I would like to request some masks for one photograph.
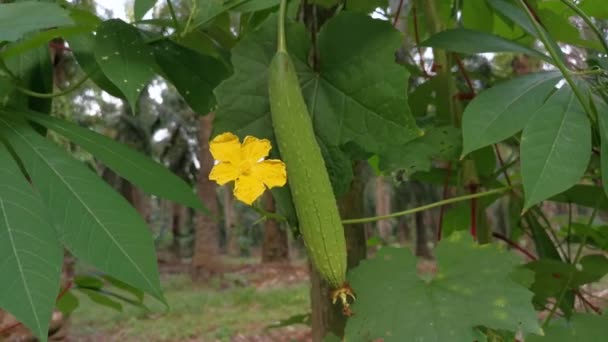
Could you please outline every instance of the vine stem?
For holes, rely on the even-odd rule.
[[[598,212],[598,205],[596,205],[591,215],[587,224],[587,228],[578,249],[574,259],[572,261],[572,265],[577,265],[580,259],[585,244],[588,237],[588,233],[593,222]],[[547,326],[563,299],[574,276],[574,272],[571,272],[560,294],[558,299],[554,305],[543,323],[543,328]],[[579,298],[583,297],[581,294]]]
[[[392,25],[394,27],[396,27],[397,23],[398,23],[401,12],[403,5],[404,0],[399,0],[398,8],[397,9]]]
[[[81,79],[64,89],[58,92],[50,93],[42,93],[36,92],[26,88],[19,86],[16,87],[17,90],[22,93],[29,96],[39,98],[48,99],[66,95],[82,86],[89,78],[93,74],[99,71],[99,69],[95,69],[90,75],[88,74]]]
[[[420,41],[417,14],[415,1],[412,5],[412,11],[414,30],[414,35],[417,51],[419,55],[420,61],[420,67],[424,77],[426,78],[430,78],[430,75],[426,72],[423,56],[423,52],[421,47],[420,46]]]
[[[555,49],[555,46],[550,43],[549,38],[534,14],[528,6],[525,0],[518,0],[530,20],[535,28],[539,38],[551,56],[556,66],[560,71],[562,75],[571,88],[590,120],[594,123],[597,121],[593,112],[589,106],[583,94],[572,78],[569,70],[564,63]]]
[[[408,215],[446,205],[483,197],[501,193],[508,191],[514,187],[512,185],[504,187],[462,196],[451,198],[425,205],[414,208],[385,215],[353,219],[342,220],[342,224],[347,224],[366,223]]]
[[[278,45],[277,52],[287,52],[286,44],[285,31],[285,20],[286,14],[287,0],[281,0],[280,5],[278,20]]]
[[[594,33],[597,37],[602,45],[606,53],[608,53],[608,44],[602,33],[599,28],[595,25],[590,17],[570,0],[560,0],[567,6],[580,16]]]
[[[181,29],[175,12],[174,7],[171,0],[167,0],[167,5],[169,9],[173,22],[177,31],[181,33]]]

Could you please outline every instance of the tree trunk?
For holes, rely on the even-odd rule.
[[[192,273],[193,277],[201,278],[206,280],[214,275],[222,272],[221,262],[218,260],[219,248],[219,228],[216,220],[218,216],[219,208],[216,195],[216,183],[209,180],[209,174],[214,164],[214,160],[209,151],[209,140],[211,135],[212,127],[213,113],[199,119],[199,131],[198,135],[199,143],[199,156],[200,166],[197,184],[198,195],[209,210],[211,215],[204,215],[197,213],[195,219],[195,227],[196,227],[194,252],[192,262]]]
[[[342,313],[341,308],[338,304],[332,305],[330,298],[332,289],[325,281],[321,279],[319,274],[311,267],[311,293],[312,315],[312,338],[314,342],[321,341],[326,334],[331,333],[339,337],[343,336],[346,319]],[[364,169],[367,165],[363,162],[357,162],[354,168],[355,179],[354,179],[349,192],[339,202],[341,216],[350,218],[360,216],[363,211],[363,181],[360,177]],[[344,225],[348,256],[348,269],[356,267],[366,256],[366,238],[363,224]]]
[[[237,226],[237,222],[234,198],[233,192],[227,187],[224,193],[224,226],[226,234],[226,251],[228,255],[233,256],[240,256],[239,235],[239,231]]]
[[[289,258],[288,239],[287,230],[281,228],[280,223],[272,219],[267,219],[265,222],[264,237],[262,248],[262,263],[279,262],[287,262]],[[265,208],[266,212],[275,213],[275,206],[274,199],[271,192],[267,192],[264,196]]]

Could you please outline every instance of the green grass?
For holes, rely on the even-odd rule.
[[[167,301],[171,308],[166,313],[158,303],[146,304],[154,309],[150,312],[127,305],[119,312],[93,303],[87,298],[79,295],[80,305],[72,315],[71,335],[77,339],[95,336],[127,341],[181,341],[191,339],[228,341],[236,334],[261,334],[264,327],[282,319],[309,311],[309,284],[303,284],[287,287],[258,290],[252,287],[234,287],[223,290],[209,286],[203,286],[191,282],[188,276],[165,276],[163,284]]]

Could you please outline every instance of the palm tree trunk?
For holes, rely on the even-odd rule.
[[[219,210],[216,193],[216,183],[209,180],[209,174],[214,164],[214,160],[209,151],[209,140],[211,136],[212,127],[213,113],[199,119],[199,156],[200,166],[197,184],[197,190],[199,196],[210,212],[209,216],[197,213],[195,219],[195,241],[194,252],[192,262],[192,275],[197,278],[208,279],[212,276],[221,272],[221,264],[219,260],[219,227],[217,222]]]

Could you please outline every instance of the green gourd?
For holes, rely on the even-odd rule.
[[[312,263],[318,272],[335,290],[332,296],[334,302],[340,299],[344,305],[345,313],[348,309],[347,296],[353,295],[346,281],[347,254],[343,227],[323,157],[315,136],[312,121],[305,103],[294,66],[286,48],[284,33],[284,8],[282,8],[279,20],[279,41],[278,50],[271,63],[269,70],[269,93],[272,123],[281,156],[286,165],[288,178],[303,240]]]

